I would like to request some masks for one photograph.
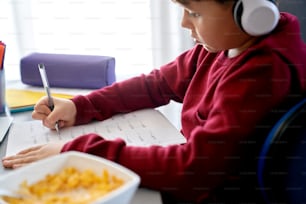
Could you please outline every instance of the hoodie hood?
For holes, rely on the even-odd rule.
[[[294,69],[300,82],[300,86],[303,91],[306,92],[306,45],[303,41],[301,35],[301,31],[299,22],[297,17],[293,15],[288,13],[282,12],[280,18],[278,25],[274,31],[271,34],[266,36],[263,41],[274,50],[270,51],[277,53],[283,60],[287,62],[290,68]]]

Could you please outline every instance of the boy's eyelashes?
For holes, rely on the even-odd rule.
[[[201,15],[198,13],[192,12],[188,12],[188,15],[192,17],[199,17]]]
[[[193,17],[198,17],[201,15],[199,13],[188,10],[185,11],[187,12],[188,16]]]

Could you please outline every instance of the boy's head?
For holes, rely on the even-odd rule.
[[[243,30],[249,34],[254,36],[258,36],[269,33],[273,30],[277,23],[279,18],[279,12],[277,7],[278,3],[278,0],[171,0],[186,6],[193,2],[209,1],[213,1],[222,5],[229,4],[233,5],[232,7],[233,15],[234,19],[239,27]]]
[[[182,26],[190,30],[192,36],[198,43],[202,44],[210,51],[229,50],[227,49],[237,48],[245,43],[254,37],[266,34],[272,31],[278,22],[279,18],[279,12],[277,6],[273,0],[171,0],[178,3],[183,6],[184,13],[182,21]]]

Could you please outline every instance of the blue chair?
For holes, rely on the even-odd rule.
[[[267,204],[274,203],[278,203],[299,204],[306,203],[306,98],[304,98],[281,117],[271,130],[265,140],[259,155],[257,169],[257,176],[259,189],[264,199]]]
[[[306,204],[306,98],[304,98],[286,112],[273,127],[266,138],[260,150],[258,159],[257,160],[257,180],[258,189],[266,204],[276,203],[301,204]],[[306,16],[305,12],[306,0],[280,0],[280,10],[289,12],[297,16],[300,20],[301,32],[302,37],[306,42]]]

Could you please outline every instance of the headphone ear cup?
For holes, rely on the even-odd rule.
[[[276,5],[273,0],[238,0],[235,4],[233,8],[233,13],[234,19],[238,26],[244,31],[250,35],[257,36],[264,35],[271,32],[276,26],[278,22],[280,15],[279,11]]]

